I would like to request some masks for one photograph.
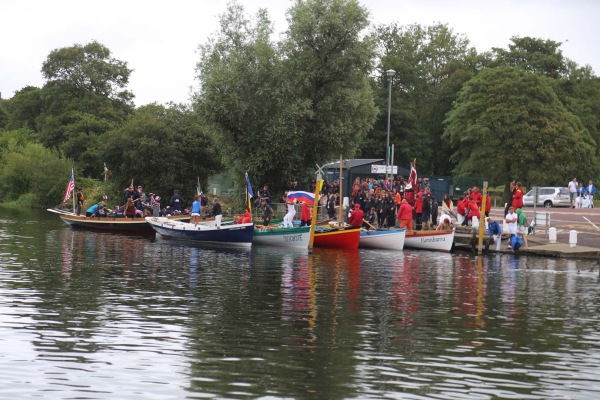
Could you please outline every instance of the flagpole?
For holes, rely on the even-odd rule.
[[[74,170],[72,167],[73,185],[73,213],[76,214],[76,196],[77,198],[76,192],[76,188],[74,174]]]

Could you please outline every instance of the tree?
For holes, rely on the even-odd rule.
[[[268,183],[276,190],[280,190],[292,177],[319,162],[339,157],[340,152],[349,157],[353,155],[360,139],[371,128],[376,112],[367,78],[371,66],[372,44],[367,40],[360,38],[360,33],[368,25],[367,12],[354,1],[340,0],[331,1],[311,0],[297,2],[289,12],[290,25],[284,41],[278,47],[271,42],[272,26],[265,10],[259,11],[253,25],[244,15],[243,8],[235,2],[229,5],[227,11],[221,18],[221,30],[217,38],[200,47],[202,57],[197,67],[201,88],[197,96],[197,108],[206,120],[223,157],[223,162],[234,175],[239,177],[239,187],[243,186],[243,173],[247,171],[255,182]]]
[[[443,138],[449,140],[454,151],[452,157],[457,165],[454,171],[457,175],[486,176],[494,185],[516,180],[526,184],[541,185],[564,184],[573,176],[590,176],[598,172],[598,162],[594,155],[594,142],[577,117],[567,111],[556,95],[548,78],[536,74],[528,73],[516,68],[503,67],[499,68],[486,68],[464,85],[453,108],[448,114],[446,120],[446,130]]]
[[[33,86],[27,86],[16,92],[14,96],[7,101],[7,107],[9,114],[8,122],[6,128],[12,130],[22,128],[27,128],[33,130],[37,130],[37,125],[36,121],[40,114],[42,105],[41,98],[41,89]]]
[[[562,43],[549,40],[543,40],[538,38],[526,37],[522,38],[515,36],[511,38],[512,44],[509,44],[508,50],[497,48],[493,48],[494,60],[489,66],[506,66],[518,68],[528,72],[533,72],[551,78],[558,78],[564,75],[567,71],[566,64],[566,59],[563,57],[562,52],[559,48]]]
[[[146,189],[162,196],[167,202],[174,189],[178,189],[187,199],[191,199],[199,176],[205,186],[207,176],[216,172],[220,166],[214,145],[205,132],[197,114],[187,107],[172,104],[168,107],[153,104],[140,107],[123,126],[106,134],[100,146],[101,150],[99,157],[107,164],[111,174],[111,179],[115,184],[118,194],[133,178],[136,183],[142,183]],[[102,171],[102,163],[98,163],[96,170],[99,177]]]
[[[43,87],[40,95],[42,106],[41,114],[37,121],[41,141],[46,147],[58,150],[81,165],[84,175],[93,174],[97,167],[98,159],[94,156],[98,151],[96,146],[101,140],[102,135],[123,123],[133,110],[131,100],[133,96],[126,88],[131,70],[127,68],[127,63],[111,57],[110,50],[95,40],[83,46],[79,45],[53,50],[43,64],[42,73],[48,81]]]
[[[395,163],[407,163],[415,157],[419,159],[425,173],[448,174],[453,166],[450,162],[450,149],[441,139],[444,129],[443,122],[445,114],[450,110],[460,87],[473,76],[485,61],[485,57],[478,55],[465,36],[454,33],[445,23],[426,27],[419,25],[399,26],[394,23],[389,25],[378,25],[372,35],[377,43],[379,66],[373,85],[377,95],[377,104],[381,110],[387,110],[388,96],[388,79],[384,71],[391,69],[396,71],[392,87],[390,142],[395,144]],[[363,145],[362,155],[366,157],[384,156],[387,131],[387,112],[381,112],[374,128]]]

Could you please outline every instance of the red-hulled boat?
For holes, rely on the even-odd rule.
[[[314,247],[319,247],[345,249],[357,250],[360,242],[360,228],[333,228],[331,229],[320,229],[314,232]]]

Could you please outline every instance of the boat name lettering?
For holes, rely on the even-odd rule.
[[[442,237],[437,237],[421,238],[421,242],[424,243],[429,243],[436,242],[445,241],[445,237],[441,236]]]
[[[298,234],[296,235],[284,235],[283,237],[285,242],[297,242],[302,241],[302,234]]]

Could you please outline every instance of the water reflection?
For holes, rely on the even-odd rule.
[[[596,399],[600,393],[600,330],[597,263],[500,255],[481,257],[424,252],[340,251],[317,249],[312,253],[270,248],[228,249],[164,240],[75,231],[41,214],[37,225],[31,215],[5,214],[0,229],[0,371],[6,384],[0,384],[0,398],[36,397],[139,398],[239,397],[306,398],[531,398],[538,399],[567,398]]]

